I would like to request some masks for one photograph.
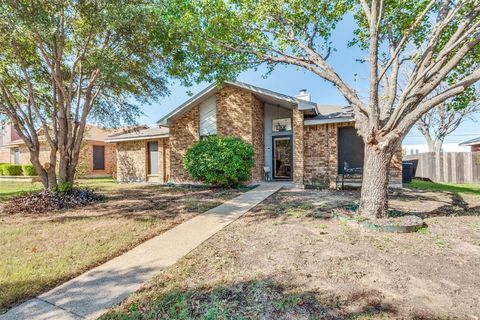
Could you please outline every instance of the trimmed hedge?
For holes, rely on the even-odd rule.
[[[234,186],[250,179],[250,172],[254,164],[254,150],[252,145],[237,137],[225,137],[211,136],[194,144],[188,149],[183,162],[185,170],[195,179],[207,184],[226,187],[227,186]]]
[[[36,176],[36,170],[34,166],[30,164],[26,165],[23,165],[23,172],[25,176]]]
[[[1,166],[3,173],[3,175],[8,176],[18,176],[22,175],[23,171],[23,170],[21,165],[9,164],[5,164]]]
[[[10,164],[8,163],[0,163],[0,176],[4,175],[3,170],[3,166],[8,165]]]

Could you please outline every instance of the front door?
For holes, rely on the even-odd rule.
[[[273,138],[273,179],[292,179],[292,136],[278,136]]]

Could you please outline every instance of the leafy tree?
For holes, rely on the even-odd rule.
[[[159,8],[148,1],[122,0],[89,0],[83,1],[63,0],[39,1],[20,0],[16,1],[0,1],[0,114],[13,124],[30,152],[30,160],[46,188],[54,189],[57,183],[72,183],[87,121],[99,122],[108,125],[132,122],[141,112],[137,103],[146,103],[167,93],[166,82],[166,70],[171,61],[160,46],[161,38],[151,41],[151,29],[159,30],[164,27],[155,12]],[[49,162],[45,164],[40,163],[39,156],[40,145],[44,139],[50,149]]]
[[[171,1],[167,17],[175,27],[176,37],[184,40],[186,50],[178,54],[189,63],[182,64],[193,72],[197,70],[200,79],[233,77],[246,68],[255,67],[263,63],[272,68],[279,64],[294,65],[314,73],[321,78],[333,84],[353,107],[358,132],[365,142],[364,174],[359,211],[368,218],[380,218],[388,215],[388,195],[389,165],[403,138],[421,117],[434,107],[462,93],[480,79],[480,70],[472,64],[461,65],[463,60],[476,58],[471,53],[479,48],[480,36],[480,6],[478,0],[359,0],[355,1],[339,0],[225,0],[185,1]],[[329,56],[335,53],[331,43],[332,31],[347,14],[352,14],[358,23],[350,45],[358,45],[368,53],[369,75],[369,93],[368,102],[361,99],[351,84],[346,81],[328,61]],[[439,92],[433,93],[440,83],[455,74],[459,76]],[[399,86],[399,76],[405,63],[410,67],[403,86]]]
[[[184,166],[186,170],[192,177],[205,183],[220,186],[233,186],[249,180],[251,170],[254,165],[254,161],[253,157],[254,153],[253,146],[239,138],[233,137],[227,137],[211,136],[194,144],[188,149],[184,159]]]

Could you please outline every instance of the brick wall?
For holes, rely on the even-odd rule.
[[[77,176],[80,177],[100,176],[107,175],[115,175],[116,167],[116,150],[115,145],[109,145],[102,142],[84,141],[79,157],[79,162],[77,166]],[[105,147],[105,170],[93,171],[93,145],[100,145]],[[43,142],[40,146],[39,160],[42,165],[50,162],[50,148],[47,143]],[[19,145],[19,164],[23,165],[30,164],[30,153],[28,149],[25,145]],[[14,163],[14,152],[15,148],[9,148],[9,158],[8,162]],[[58,164],[58,155],[57,157],[57,166]]]
[[[332,188],[336,188],[336,178],[338,170],[338,127],[353,126],[353,122],[349,123],[331,124],[304,126],[304,184]],[[402,152],[400,146],[392,159],[390,174],[390,186],[401,186],[402,172]]]
[[[263,168],[265,160],[264,159],[265,155],[264,154],[264,104],[260,101],[252,94],[252,125],[251,123],[252,130],[252,143],[254,150],[254,155],[255,165],[251,172],[252,181],[258,182],[263,180]]]
[[[9,163],[10,161],[10,149],[5,147],[0,147],[0,163]]]
[[[326,124],[322,125],[304,126],[304,183],[307,185],[315,185],[327,187],[334,187],[337,171],[337,136],[338,124]]]
[[[130,141],[128,142],[122,142],[116,143],[117,165],[117,180],[120,181],[126,182],[145,181],[146,175],[146,146],[145,141]]]
[[[169,177],[170,164],[169,163],[169,147],[168,138],[163,138],[159,139],[154,139],[137,141],[121,142],[116,143],[117,163],[116,175],[118,181],[127,182],[141,182],[145,181],[163,183],[168,181]],[[148,174],[148,149],[147,144],[152,141],[158,142],[158,166],[159,170],[158,174],[152,175]]]
[[[39,160],[42,165],[43,165],[48,162],[49,164],[50,160],[50,148],[48,144],[44,142],[40,144]],[[25,145],[21,145],[17,148],[19,148],[19,164],[23,165],[32,163],[30,161],[30,153],[28,149]],[[13,163],[14,161],[14,152],[15,148],[10,148],[10,162]]]
[[[253,145],[254,151],[255,165],[251,173],[252,177],[252,181],[261,181],[263,177],[264,153],[264,104],[260,101],[250,92],[226,85],[216,94],[217,122],[217,134],[223,136],[232,136],[239,137]],[[177,183],[193,182],[191,177],[186,173],[183,167],[183,157],[190,146],[195,142],[199,140],[199,106],[195,106],[180,117],[174,120],[170,126],[170,150],[170,180]]]
[[[110,175],[115,176],[117,167],[116,146],[113,144],[107,144],[103,142],[99,141],[85,141],[80,152],[79,162],[77,166],[77,176],[82,177],[101,176]],[[93,170],[93,146],[104,146],[104,150],[105,170]]]
[[[252,144],[252,109],[253,96],[250,92],[226,85],[217,94],[217,134],[225,136],[234,136],[239,137]]]
[[[471,152],[480,152],[480,144],[478,145],[471,146]]]
[[[217,94],[217,134],[219,135],[239,137],[253,145],[255,164],[251,172],[251,182],[256,182],[261,181],[263,177],[264,155],[264,104],[259,100],[250,92],[234,87],[226,85]]]
[[[293,161],[294,159],[293,168],[293,179],[294,183],[299,184],[304,184],[304,173],[305,169],[304,164],[304,127],[303,123],[304,119],[303,112],[296,109],[292,109],[292,119],[293,141]]]
[[[170,148],[170,180],[176,183],[193,182],[192,179],[184,169],[183,166],[183,158],[190,145],[199,140],[199,106],[195,106],[174,121],[170,126],[169,142]]]

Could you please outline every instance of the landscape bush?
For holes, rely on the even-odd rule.
[[[22,175],[23,171],[23,169],[21,165],[11,164],[3,164],[1,167],[1,169],[3,173],[4,176],[18,176]]]
[[[36,170],[34,166],[30,164],[28,165],[23,165],[23,172],[25,176],[36,176]]]
[[[9,164],[7,163],[0,163],[0,176],[4,175],[3,172],[3,166]]]
[[[235,186],[250,179],[250,171],[254,165],[254,151],[252,145],[239,138],[233,137],[227,137],[211,136],[194,144],[188,149],[183,162],[185,170],[195,179],[207,184],[226,187]]]

